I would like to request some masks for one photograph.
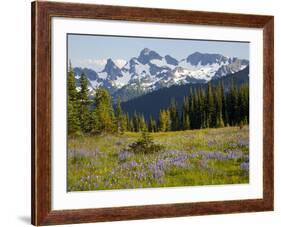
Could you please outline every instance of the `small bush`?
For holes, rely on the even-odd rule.
[[[137,141],[129,145],[129,146],[128,150],[135,153],[151,153],[158,152],[162,150],[163,150],[164,146],[157,144],[154,143],[153,140],[150,135],[147,131],[143,131],[142,134],[141,138]]]

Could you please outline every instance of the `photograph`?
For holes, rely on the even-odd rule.
[[[166,218],[273,211],[274,205],[274,14],[249,14],[231,11],[218,7],[205,11],[184,7],[176,9],[144,6],[106,5],[82,3],[35,1],[31,4],[31,187],[31,223],[36,226],[138,220]]]
[[[188,39],[149,37],[129,37],[123,36],[67,33],[67,42],[67,101],[67,192],[84,191],[193,186],[239,184],[249,184],[249,66],[250,43],[243,41]]]

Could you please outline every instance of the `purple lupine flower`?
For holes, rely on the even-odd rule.
[[[227,157],[224,153],[217,151],[213,151],[215,152],[208,152],[205,154],[205,158],[210,159],[222,160],[226,160],[227,158]]]
[[[78,156],[83,157],[89,156],[88,153],[88,151],[82,148],[81,149],[71,150],[71,156],[73,156],[80,157]]]
[[[198,151],[196,152],[195,152],[191,155],[194,157],[205,157],[208,152],[209,151]]]
[[[161,158],[163,158],[176,157],[184,154],[186,153],[181,151],[175,150],[168,150],[166,151],[165,152],[161,154]]]
[[[188,154],[188,157],[191,158],[197,158],[201,155],[197,152],[192,153]]]
[[[141,171],[138,171],[136,174],[136,175],[138,179],[138,180],[142,180],[142,179],[146,178],[145,173]]]
[[[138,168],[138,162],[137,164],[134,160],[130,162],[126,162],[121,165],[121,169],[127,170],[131,170],[136,168],[137,166]]]
[[[119,151],[118,158],[121,162],[125,161],[131,156],[130,152],[129,152],[126,150],[122,150],[120,153]]]
[[[68,155],[71,157],[95,157],[99,154],[99,150],[96,148],[93,150],[87,150],[82,148],[80,149],[69,149],[68,151]]]
[[[238,142],[238,146],[241,147],[245,147],[249,146],[249,139],[239,139]]]
[[[130,165],[132,168],[136,168],[138,165],[138,163],[134,161],[132,161],[131,160]]]
[[[240,169],[244,171],[249,172],[249,163],[248,162],[244,162],[240,164]]]
[[[186,163],[187,159],[187,155],[183,155],[179,156],[170,160],[171,165],[175,166],[176,167],[185,168],[187,165],[187,161]]]
[[[227,159],[238,159],[243,157],[243,152],[239,150],[227,150]]]
[[[152,173],[154,178],[160,180],[164,175],[163,171],[162,171],[158,168],[154,168]]]
[[[156,164],[157,168],[161,169],[161,170],[165,169],[166,165],[166,161],[162,159],[161,159],[157,161]]]
[[[239,150],[231,150],[227,149],[227,151],[226,149],[224,154],[224,152],[216,151],[209,152],[201,151],[197,152],[197,157],[200,156],[203,158],[208,159],[214,159],[224,161],[222,160],[227,160],[238,159],[243,157],[243,152]],[[196,157],[196,155],[192,155],[192,157]]]
[[[164,172],[156,165],[158,164],[153,163],[149,165],[149,169],[151,173],[153,178],[159,180],[164,176]]]

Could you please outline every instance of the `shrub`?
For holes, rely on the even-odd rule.
[[[147,131],[143,131],[141,136],[139,140],[129,145],[129,149],[128,150],[135,153],[151,153],[158,152],[162,150],[163,150],[164,146],[157,144],[154,143],[153,140],[150,135]]]

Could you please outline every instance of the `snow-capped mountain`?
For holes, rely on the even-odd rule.
[[[171,56],[167,55],[163,57],[156,52],[145,47],[140,53],[138,57],[132,57],[121,69],[116,65],[113,60],[109,58],[103,70],[99,72],[90,69],[75,67],[74,70],[77,81],[83,71],[86,74],[89,80],[89,89],[93,92],[100,86],[107,88],[113,97],[121,96],[122,100],[127,100],[148,92],[154,91],[163,87],[169,87],[176,84],[201,83],[205,83],[213,79],[216,79],[242,70],[249,65],[249,61],[244,59],[231,58],[218,54],[201,53],[196,52],[179,61]]]

